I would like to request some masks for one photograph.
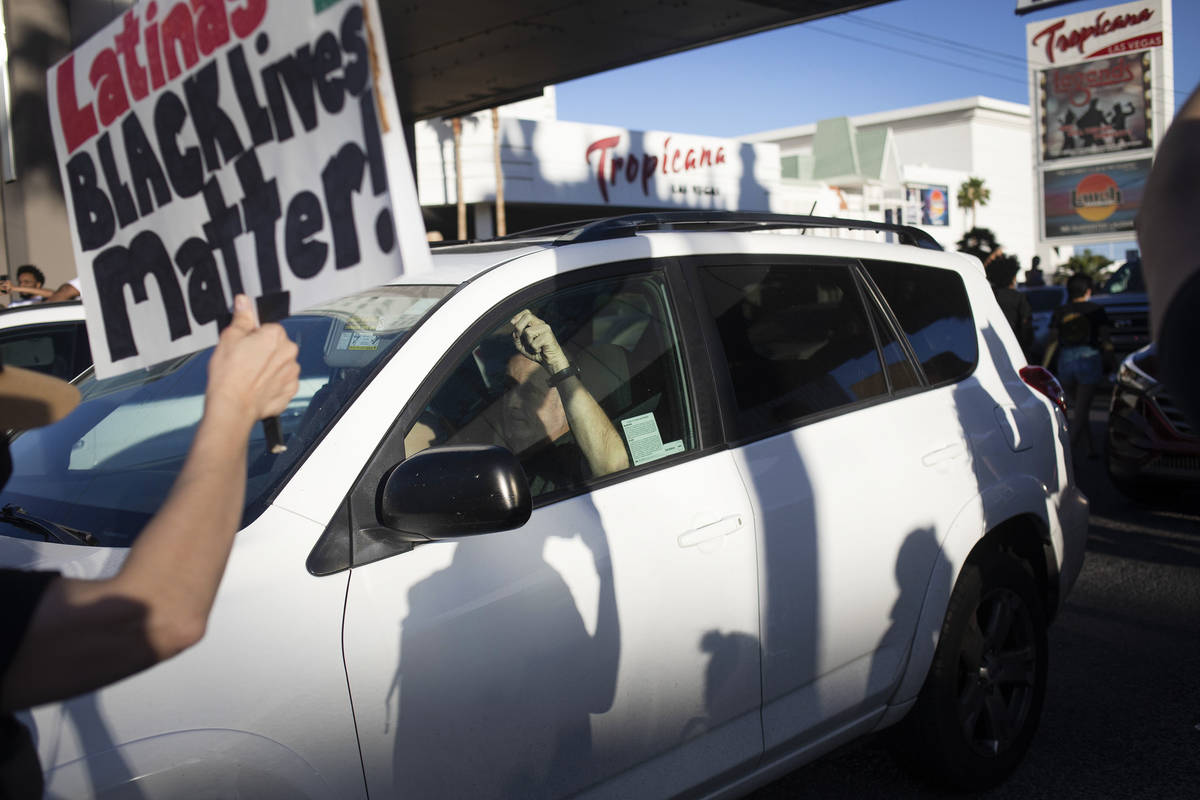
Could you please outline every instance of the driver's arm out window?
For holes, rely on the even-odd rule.
[[[405,435],[406,456],[437,445],[489,444],[507,447],[519,457],[535,497],[571,489],[589,480],[695,448],[696,440],[676,327],[670,314],[661,278],[654,275],[637,275],[599,281],[557,291],[517,307],[506,307],[495,315],[495,325],[458,358],[449,375],[428,399],[423,412]],[[555,386],[550,385],[551,372],[566,363],[579,369],[578,379],[564,378]]]

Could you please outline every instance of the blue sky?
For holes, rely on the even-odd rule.
[[[719,136],[731,136],[813,122],[828,117],[862,114],[977,95],[1027,103],[1025,24],[1118,4],[1110,0],[1079,0],[1018,18],[1014,11],[1017,0],[895,0],[864,10],[742,38],[561,84],[556,88],[559,119],[615,125],[636,130],[660,130]],[[1175,107],[1200,83],[1200,0],[1173,0]]]

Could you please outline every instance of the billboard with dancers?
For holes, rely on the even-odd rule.
[[[1150,55],[1142,52],[1041,71],[1039,79],[1043,160],[1118,152],[1152,147],[1151,82]]]

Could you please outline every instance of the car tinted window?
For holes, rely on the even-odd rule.
[[[210,350],[100,381],[88,374],[78,381],[82,402],[69,416],[54,425],[21,433],[9,445],[15,470],[0,499],[0,506],[12,502],[33,514],[95,535],[104,546],[128,546],[162,503],[181,468],[203,410]],[[248,450],[248,474],[243,519],[246,523],[259,514],[281,484],[389,354],[403,341],[409,331],[452,287],[443,286],[399,286],[371,289],[285,319],[282,325],[299,348],[300,389],[280,418],[287,449],[281,454],[268,453],[260,425],[253,428]],[[0,526],[0,535],[13,532]]]
[[[858,288],[849,269],[839,265],[737,265],[701,267],[700,284],[726,356],[737,409],[738,436],[743,437],[757,434],[817,413],[887,393],[887,385],[876,344]]]
[[[961,277],[952,270],[900,263],[867,261],[863,264],[879,288],[906,335],[929,381],[934,384],[961,380],[973,371],[978,359],[978,347],[975,327],[968,298]]]
[[[892,328],[876,305],[872,303],[872,314],[892,390],[901,391],[921,386],[920,376],[900,344]]]
[[[1140,261],[1130,261],[1118,268],[1105,282],[1103,286],[1103,292],[1112,294],[1145,292],[1145,284]]]
[[[675,325],[670,315],[661,278],[645,275],[596,282],[551,293],[527,304],[500,310],[494,327],[460,356],[446,380],[429,396],[425,409],[404,437],[407,456],[433,445],[496,444],[514,451],[526,471],[534,497],[574,491],[589,480],[695,448],[696,442]],[[526,311],[545,324],[570,363],[580,368],[579,381],[587,396],[574,396],[578,383],[550,387],[548,370],[518,352],[511,319]]]
[[[83,322],[61,322],[17,327],[0,333],[0,354],[4,364],[26,368],[66,380],[73,379],[92,364],[86,328]]]

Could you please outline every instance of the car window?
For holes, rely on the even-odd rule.
[[[0,505],[13,503],[36,515],[91,533],[106,546],[128,546],[163,502],[180,470],[203,411],[210,349],[100,381],[88,373],[78,383],[82,401],[72,413],[56,424],[18,434],[10,444],[14,471],[0,498]],[[367,290],[285,319],[282,324],[299,349],[300,387],[279,420],[287,449],[279,454],[268,452],[260,424],[253,427],[248,450],[248,475],[242,524],[256,518],[286,478],[418,321],[453,289],[448,286],[389,286]]]
[[[496,317],[496,325],[458,357],[448,377],[430,394],[423,412],[405,435],[406,456],[434,445],[496,444],[514,451],[525,470],[534,498],[576,490],[590,480],[696,448],[696,441],[675,324],[669,312],[664,285],[658,276],[643,275],[595,282],[551,293],[519,307],[505,307]],[[547,352],[542,346],[558,347],[567,363],[579,369],[578,378],[550,386],[551,371],[538,359]],[[512,320],[516,318],[524,333],[519,351]]]
[[[889,392],[888,385],[865,308],[851,269],[842,265],[725,265],[700,267],[700,286],[722,344],[734,392],[739,438],[754,435],[812,415]]]
[[[892,391],[897,392],[921,386],[920,376],[900,344],[892,328],[876,304],[871,302],[871,311]]]
[[[1129,261],[1117,269],[1103,284],[1102,292],[1112,294],[1145,292],[1145,284],[1142,274],[1140,261]]]
[[[890,262],[866,261],[864,265],[903,329],[930,383],[937,384],[960,380],[971,374],[978,360],[978,344],[970,304],[961,277],[952,270]]]
[[[16,327],[0,333],[0,354],[4,364],[26,368],[66,380],[72,380],[91,364],[90,348],[85,324],[81,322],[60,322]]]

